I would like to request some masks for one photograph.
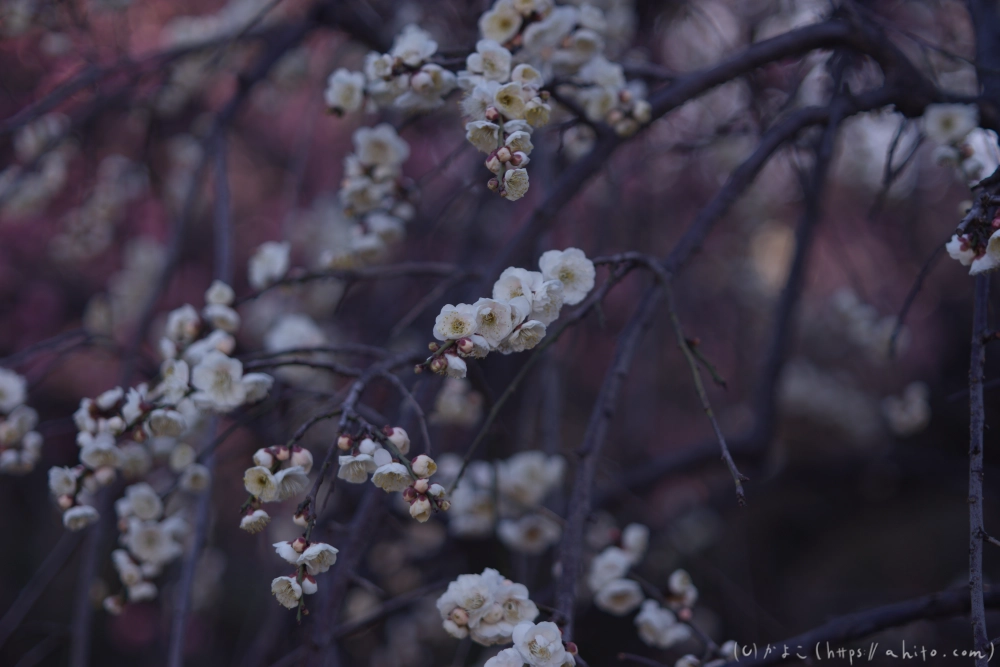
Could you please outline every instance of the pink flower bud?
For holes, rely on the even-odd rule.
[[[436,352],[440,347],[440,345],[436,342],[430,342],[428,345],[428,349],[432,352]]]
[[[498,110],[494,107],[491,106],[486,109],[485,114],[485,119],[490,122],[495,123],[500,118],[500,114]]]
[[[474,350],[475,347],[473,343],[470,338],[465,337],[460,339],[456,342],[456,347],[461,354],[466,355],[471,354]]]
[[[620,122],[624,117],[623,113],[619,109],[614,109],[607,114],[607,120],[609,124],[613,125]]]
[[[424,368],[422,364],[418,364],[414,366],[414,372],[415,374],[419,374],[423,372]]]
[[[498,173],[501,169],[501,162],[497,156],[493,155],[484,163],[487,169],[494,173]]]
[[[315,578],[307,574],[300,583],[303,594],[307,595],[311,595],[317,592],[318,588]]]
[[[115,469],[109,466],[104,466],[95,470],[94,477],[95,481],[101,486],[106,486],[112,483],[116,477],[116,473]]]
[[[391,427],[385,434],[389,440],[402,454],[408,454],[410,447],[410,439],[406,431],[399,427]]]
[[[427,493],[429,489],[429,482],[425,479],[418,479],[414,484],[412,488],[418,493],[423,494]]]
[[[302,537],[299,537],[291,543],[292,548],[298,553],[302,553],[308,547],[308,543],[306,539]]]
[[[449,500],[443,499],[438,501],[438,506],[441,511],[448,511],[451,505]]]
[[[280,461],[285,461],[289,459],[291,455],[291,453],[288,447],[282,445],[277,447],[273,448],[275,458]]]
[[[342,451],[349,451],[353,446],[353,438],[348,434],[341,434],[338,438],[337,443],[337,447]]]
[[[496,158],[501,162],[505,163],[510,161],[512,154],[510,150],[507,146],[502,146],[496,153]]]
[[[466,626],[469,620],[468,613],[460,607],[456,607],[450,614],[450,618],[457,626],[462,627]]]
[[[566,651],[572,655],[578,655],[578,649],[577,645],[573,642],[565,642],[565,647]]]
[[[308,527],[308,512],[304,511],[295,514],[293,518],[293,522],[297,525],[303,527]]]
[[[438,374],[443,374],[448,366],[447,360],[442,356],[438,356],[433,359],[430,363],[430,370]]]
[[[411,502],[417,499],[417,492],[412,485],[406,488],[402,491],[402,495],[403,499],[407,502]]]
[[[57,498],[57,503],[60,509],[64,511],[69,509],[74,505],[74,501],[72,496],[68,495],[62,495]]]
[[[488,187],[491,191],[496,192],[499,190],[499,180],[494,177],[489,180],[487,184]]]

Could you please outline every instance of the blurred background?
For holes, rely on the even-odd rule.
[[[651,549],[637,571],[660,587],[675,568],[687,569],[701,593],[694,622],[717,641],[776,642],[843,614],[965,584],[968,574],[968,375],[972,283],[965,268],[946,256],[932,265],[890,355],[889,341],[905,298],[929,256],[949,238],[971,196],[966,178],[938,157],[917,122],[887,111],[852,116],[843,125],[775,399],[778,417],[773,438],[735,452],[746,482],[747,507],[738,507],[728,471],[714,455],[679,469],[663,462],[695,445],[715,445],[665,311],[658,314],[630,372],[601,463],[589,548],[595,553],[630,522],[651,528]],[[46,469],[76,460],[72,414],[82,399],[118,385],[122,354],[168,257],[172,225],[185,220],[177,265],[163,295],[138,367],[146,379],[156,374],[155,344],[168,310],[200,300],[213,275],[210,189],[185,209],[188,182],[199,167],[211,121],[267,45],[267,31],[303,17],[307,2],[103,0],[0,0],[0,166],[0,364],[26,375],[45,441],[41,463],[29,474],[0,477],[0,609],[7,609],[65,532],[47,489]],[[487,191],[480,155],[466,143],[456,96],[432,114],[327,114],[323,98],[326,77],[338,66],[357,71],[371,46],[336,29],[313,30],[252,87],[227,136],[237,295],[247,294],[246,260],[263,241],[290,241],[293,266],[309,267],[347,242],[336,197],[354,129],[391,122],[412,149],[403,169],[415,211],[404,240],[381,249],[377,262],[440,261],[480,271],[594,140],[564,115],[535,133],[530,192],[520,203],[507,202]],[[790,109],[826,102],[830,89],[827,51],[769,65],[687,103],[620,148],[556,218],[533,252],[575,246],[593,257],[636,250],[663,257],[769,125]],[[676,280],[677,310],[689,335],[727,384],[705,383],[724,432],[735,442],[750,431],[777,303],[791,262],[813,134],[777,154]],[[280,375],[275,410],[220,446],[213,488],[213,523],[196,579],[186,664],[270,665],[305,639],[266,587],[281,568],[269,544],[294,537],[293,503],[259,536],[237,530],[243,472],[254,449],[283,441],[344,382],[308,368]],[[464,299],[470,282],[446,286],[410,323],[407,315],[442,279],[410,278],[347,284],[332,280],[276,291],[244,307],[238,351],[353,342],[403,349],[427,344],[438,307]],[[579,444],[618,335],[651,279],[634,270],[593,315],[560,339],[508,404],[480,455],[491,462],[531,448],[567,456]],[[607,41],[619,62],[675,73],[701,69],[757,41],[829,16],[831,2],[782,0],[594,1],[608,16]],[[496,538],[455,535],[444,516],[419,525],[395,511],[379,528],[343,614],[358,619],[384,599],[491,566],[527,586],[538,603],[552,606],[553,548],[539,555],[513,554]],[[971,25],[963,2],[861,2],[916,65],[945,91],[976,94]],[[441,630],[433,595],[343,641],[344,664],[399,666],[480,664],[488,653],[465,649]],[[493,354],[465,384],[424,376],[414,391],[430,415],[436,452],[464,453],[488,407],[525,361]],[[179,563],[164,571],[159,600],[130,605],[120,617],[96,611],[92,660],[95,665],[161,664]],[[357,2],[357,16],[386,43],[407,23],[418,23],[436,38],[442,56],[464,55],[473,47],[484,2],[373,2]],[[79,548],[0,652],[2,665],[66,664]],[[653,650],[639,642],[632,621],[588,607],[578,620],[577,639],[590,666],[614,664],[617,652],[639,653],[669,664],[692,649]],[[884,637],[948,648],[972,646],[968,623],[960,620],[916,623]],[[37,119],[10,132],[18,112],[82,71],[96,75]],[[1000,479],[991,431],[986,430],[985,527],[998,526]],[[151,55],[231,32],[253,21],[261,36],[162,60]],[[358,491],[340,484],[330,504],[331,543],[339,544]],[[977,130],[969,149],[984,176],[998,166],[995,134]],[[392,421],[405,418],[390,387],[374,387],[365,401]],[[93,596],[96,607],[114,582],[108,538]],[[988,350],[987,424],[996,416],[996,356]],[[305,443],[320,457],[336,436],[333,428],[313,430]],[[562,515],[571,479],[571,465],[547,506]],[[850,74],[859,90],[878,80],[877,68],[859,65]],[[892,146],[899,177],[885,187],[886,160]],[[997,576],[995,549],[986,544],[986,579]],[[127,60],[136,66],[102,77],[97,72]],[[32,352],[31,345],[61,334],[69,338]],[[635,75],[650,90],[664,81]]]

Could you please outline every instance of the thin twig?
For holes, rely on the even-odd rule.
[[[970,609],[974,649],[985,652],[989,650],[985,614],[983,572],[983,538],[985,534],[983,504],[983,451],[985,422],[982,385],[986,353],[984,335],[988,329],[989,283],[991,277],[987,274],[979,274],[975,280],[973,316],[973,329],[971,345],[969,378],[970,426],[969,464],[969,551],[970,555],[969,568]],[[976,658],[976,667],[985,667],[987,660],[985,655]]]

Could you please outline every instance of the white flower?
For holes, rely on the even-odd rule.
[[[285,541],[272,544],[277,554],[277,555],[290,564],[297,564],[298,561],[301,554],[293,546],[291,542]]]
[[[495,347],[511,333],[512,327],[511,307],[508,303],[488,298],[482,298],[472,305],[475,312],[476,322],[476,333],[484,338],[491,347]]]
[[[176,542],[171,530],[171,525],[166,521],[159,523],[152,521],[142,521],[134,517],[129,520],[128,530],[123,538],[123,542],[129,550],[139,561],[156,565],[163,565],[180,556],[184,549]]]
[[[51,467],[48,472],[49,487],[52,494],[56,497],[64,495],[74,495],[76,491],[77,481],[78,477],[74,469],[66,467]]]
[[[210,303],[205,306],[202,311],[202,315],[204,319],[212,328],[222,330],[230,333],[234,333],[238,331],[240,327],[241,319],[238,313],[234,309],[227,305]]]
[[[623,550],[632,558],[634,563],[638,563],[643,557],[648,547],[650,531],[645,525],[634,523],[626,526],[622,532],[621,541]]]
[[[260,533],[267,525],[270,521],[270,517],[267,512],[261,509],[258,509],[246,515],[241,519],[240,528],[252,534]]]
[[[578,21],[579,11],[575,6],[563,5],[554,8],[543,20],[532,23],[525,30],[523,36],[523,43],[526,51],[539,54],[549,49],[557,48],[570,33]]]
[[[309,481],[307,476],[302,467],[298,466],[293,466],[278,472],[274,477],[276,489],[273,501],[277,503],[300,494],[308,487]],[[267,502],[272,502],[266,498],[262,498]]]
[[[543,282],[542,273],[509,266],[500,275],[493,287],[493,299],[500,301],[509,301],[518,297],[525,297],[531,305],[534,298],[534,293],[541,288]]]
[[[264,399],[267,395],[273,385],[274,378],[269,375],[262,373],[250,373],[243,376],[241,382],[244,388],[245,394],[245,399],[247,403],[254,403]]]
[[[369,80],[384,79],[391,77],[393,66],[393,58],[388,54],[381,54],[373,51],[366,55],[364,63],[364,73]]]
[[[207,467],[201,464],[194,463],[183,470],[179,480],[180,487],[188,492],[195,493],[203,491],[208,487],[211,481],[211,475]]]
[[[511,69],[511,53],[497,42],[489,39],[478,40],[476,47],[476,51],[468,56],[466,62],[467,70],[475,74],[481,75],[484,79],[502,82],[509,80]]]
[[[443,341],[448,340],[454,340],[475,334],[477,325],[477,309],[473,306],[466,304],[453,305],[448,303],[442,309],[435,322],[433,333],[436,339]]]
[[[117,467],[119,460],[119,451],[115,444],[113,436],[107,433],[100,433],[90,439],[82,447],[79,457],[81,462],[89,468],[93,470],[103,467]]]
[[[326,572],[336,562],[338,550],[330,545],[323,543],[313,543],[302,552],[297,561],[297,565],[304,565],[309,575],[315,576],[315,575]]]
[[[928,402],[929,392],[927,385],[921,382],[913,382],[908,385],[900,397],[892,396],[885,397],[882,402],[882,411],[893,433],[901,437],[905,437],[918,433],[927,427],[931,417],[930,406]],[[50,481],[52,474],[50,470]]]
[[[538,624],[530,623],[523,623],[516,626],[513,631],[512,636],[514,647],[526,663],[532,667],[558,667],[564,664],[568,656],[572,659],[565,651],[560,630],[556,624],[551,622],[543,622]],[[569,664],[575,664],[574,660]]]
[[[422,523],[428,521],[432,513],[432,507],[429,500],[425,497],[419,497],[410,504],[409,511],[411,517]]]
[[[338,113],[350,113],[360,109],[364,101],[365,75],[360,72],[352,72],[340,67],[329,76],[324,95],[327,106]]]
[[[214,280],[206,292],[204,296],[206,303],[231,306],[235,299],[235,293],[231,286],[219,280]]]
[[[161,381],[155,390],[155,395],[168,404],[174,405],[183,399],[189,388],[190,374],[190,367],[185,361],[177,359],[167,359],[161,365],[160,369]],[[132,424],[141,415],[143,398],[141,393],[132,388],[128,394],[125,405],[122,409],[122,414],[128,424]]]
[[[542,75],[536,68],[526,63],[523,63],[516,66],[511,73],[511,80],[522,84],[522,86],[529,87],[536,89],[540,88],[544,82]],[[512,132],[514,128],[510,128]]]
[[[680,606],[690,608],[696,603],[698,596],[698,591],[693,582],[689,574],[683,569],[678,569],[671,574],[668,580],[668,587],[671,593],[679,599],[678,602]]]
[[[407,432],[400,427],[397,426],[392,428],[390,432],[387,435],[388,440],[394,445],[401,454],[408,454],[410,447],[410,439]]]
[[[614,579],[602,586],[595,596],[594,600],[595,604],[599,609],[616,616],[623,616],[635,610],[645,598],[640,585],[632,579]]]
[[[494,97],[500,86],[497,82],[481,80],[475,84],[462,101],[462,110],[464,115],[476,120],[481,120],[485,119],[487,109],[495,105]]]
[[[498,148],[499,125],[485,120],[475,120],[466,124],[466,139],[476,148],[480,151],[488,154]]]
[[[445,357],[447,364],[445,371],[447,377],[458,379],[462,379],[466,377],[467,371],[467,364],[464,359],[456,355],[450,354],[446,354]]]
[[[200,328],[200,320],[196,310],[189,303],[170,312],[167,317],[164,334],[169,340],[181,347],[188,345],[197,335]]]
[[[128,598],[129,602],[137,602],[155,599],[158,593],[157,587],[154,583],[147,581],[142,581],[134,585],[128,587]]]
[[[502,44],[513,38],[517,34],[521,27],[523,19],[511,0],[498,0],[489,11],[485,12],[480,18],[478,23],[480,32],[484,39],[494,41]]]
[[[165,436],[168,437],[177,437],[184,433],[187,427],[186,419],[178,411],[163,409],[156,409],[151,412],[146,425],[150,434],[155,437]]]
[[[251,286],[255,289],[260,290],[282,279],[288,271],[290,260],[290,244],[286,242],[266,242],[259,246],[249,260],[248,267],[248,279]]]
[[[974,275],[993,270],[1000,266],[1000,229],[992,234],[987,243],[986,251],[980,256],[974,259],[970,267],[970,275]]]
[[[401,60],[408,66],[417,67],[437,52],[437,44],[426,31],[413,24],[405,26],[400,34],[396,36],[390,51],[390,55]]]
[[[372,482],[377,486],[388,492],[394,492],[401,491],[408,487],[413,481],[407,469],[403,464],[396,462],[391,462],[377,467],[372,477]]]
[[[289,609],[297,607],[302,596],[303,592],[301,587],[294,577],[283,576],[273,579],[271,587],[271,591],[281,605]]]
[[[521,130],[512,132],[507,134],[505,145],[509,148],[512,153],[519,152],[529,155],[533,149],[533,145],[530,133],[526,131]]]
[[[155,520],[160,518],[163,513],[163,503],[159,496],[148,483],[144,482],[129,486],[125,490],[125,497],[132,509],[132,513],[141,520]]]
[[[219,352],[225,355],[230,354],[235,347],[235,340],[231,334],[221,330],[214,330],[206,337],[191,344],[183,353],[183,359],[190,367],[198,364],[211,352]]]
[[[63,513],[63,522],[65,527],[72,531],[78,531],[93,523],[97,522],[100,517],[96,509],[90,506],[84,505],[71,507]]]
[[[16,407],[24,403],[26,395],[26,382],[24,378],[15,372],[4,368],[0,368],[0,412],[5,413],[9,413]]]
[[[525,196],[529,188],[529,177],[526,169],[519,168],[517,169],[509,169],[504,173],[503,186],[503,197],[510,201],[515,201]]]
[[[528,320],[536,320],[546,327],[558,318],[564,303],[563,284],[558,280],[546,280],[532,293],[532,310],[528,316]]]
[[[497,529],[497,534],[501,542],[510,549],[517,552],[532,555],[538,555],[542,553],[550,546],[558,542],[561,535],[561,528],[556,522],[540,514],[528,514],[516,520],[504,519],[499,522]]]
[[[591,591],[597,593],[604,585],[613,580],[623,578],[631,567],[633,563],[630,555],[619,547],[611,546],[605,549],[592,560],[587,577],[587,583]]]
[[[383,123],[371,128],[363,127],[358,129],[353,136],[355,152],[362,163],[369,166],[376,166],[398,168],[408,158],[410,150],[406,141],[399,137],[392,125]]]
[[[191,371],[191,384],[197,391],[191,396],[197,405],[223,412],[229,411],[243,404],[246,399],[246,388],[242,382],[243,371],[241,362],[217,351],[210,351]]]
[[[563,251],[551,250],[543,253],[539,261],[541,271],[546,280],[560,280],[563,284],[564,302],[568,305],[576,305],[582,301],[594,286],[596,272],[593,264],[582,251],[576,248],[569,248]]]
[[[254,496],[263,500],[267,498],[274,498],[276,493],[276,481],[274,476],[269,469],[260,466],[256,466],[246,470],[244,477],[244,483],[246,491]]]
[[[296,446],[292,448],[292,452],[289,462],[289,466],[297,466],[302,468],[304,473],[308,474],[311,470],[313,465],[313,457],[310,451],[304,448]]]
[[[979,125],[978,108],[974,105],[952,104],[933,104],[926,107],[923,118],[925,132],[930,139],[941,144],[958,144],[974,129]]]
[[[642,603],[641,611],[634,619],[639,635],[643,642],[651,646],[662,649],[666,649],[688,639],[691,635],[691,630],[687,625],[678,623],[674,614],[669,610],[662,607],[654,600],[647,600]]]
[[[494,103],[498,111],[503,114],[506,118],[515,119],[523,118],[525,109],[525,102],[522,96],[522,87],[520,83],[515,82],[511,82],[497,87],[494,97]]]
[[[518,652],[515,648],[509,648],[501,651],[496,655],[490,658],[484,665],[484,667],[523,667],[524,661]]]
[[[147,449],[144,445],[133,442],[126,444],[119,448],[119,468],[121,472],[126,479],[135,479],[140,477],[150,470],[153,464],[152,457]]]
[[[532,320],[522,324],[515,329],[508,338],[504,340],[498,350],[505,354],[519,352],[534,348],[544,338],[546,331],[546,326],[538,320]]]
[[[365,454],[360,454],[353,456],[340,456],[339,461],[338,478],[343,479],[349,483],[360,484],[366,482],[369,474],[375,471],[377,467],[374,462],[372,456]]]
[[[500,493],[521,507],[531,507],[538,506],[550,492],[562,482],[566,461],[560,456],[549,456],[540,451],[531,450],[516,454],[505,461],[499,462],[497,472]]]
[[[494,593],[498,583],[503,579],[496,570],[488,568],[481,574],[465,574],[458,576],[455,581],[450,582],[446,592],[438,598],[436,604],[443,620],[447,622],[456,608],[464,611],[464,623],[459,626],[476,626],[480,621],[492,608],[494,601]]]

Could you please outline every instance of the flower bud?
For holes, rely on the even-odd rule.
[[[499,189],[499,180],[495,177],[488,180],[487,186],[490,191],[497,192]]]
[[[565,642],[565,647],[566,651],[572,655],[578,655],[578,649],[577,645],[573,642]]]
[[[460,627],[463,627],[467,625],[469,620],[468,614],[462,607],[457,607],[450,613],[450,620]]]
[[[446,491],[444,486],[440,484],[435,483],[430,485],[428,490],[428,494],[435,498],[439,498],[444,496]]]
[[[337,447],[342,451],[349,451],[353,446],[353,438],[348,434],[341,434],[338,438],[337,443]]]
[[[124,601],[120,595],[119,595],[105,597],[102,603],[102,605],[105,611],[110,614],[116,616],[122,613],[124,606]]]
[[[293,522],[297,525],[301,527],[308,527],[308,511],[304,511],[296,513],[293,517]]]
[[[429,73],[422,71],[416,73],[411,77],[410,82],[411,88],[419,93],[425,92],[433,88],[434,84],[433,78]]]
[[[308,543],[306,539],[302,537],[299,537],[291,543],[292,548],[298,553],[302,553],[308,547]]]
[[[471,354],[474,350],[475,347],[473,343],[470,338],[465,337],[459,339],[456,343],[456,347],[461,354],[466,355]]]
[[[68,495],[62,495],[57,498],[57,503],[60,509],[64,511],[68,509],[73,506],[74,500],[72,496]]]
[[[425,479],[418,479],[414,484],[412,488],[418,493],[422,494],[426,494],[429,489],[429,482]]]
[[[390,442],[403,454],[408,454],[410,447],[410,440],[406,431],[399,427],[392,427],[390,431],[384,432]]]
[[[486,159],[485,165],[487,169],[494,173],[499,173],[501,169],[501,162],[497,156],[493,154],[487,161]]]
[[[627,89],[622,89],[619,93],[619,99],[622,103],[627,104],[631,101],[633,96],[631,91]]]
[[[430,342],[428,345],[428,349],[432,352],[436,352],[440,347],[440,345],[436,342]]]
[[[510,150],[507,146],[502,146],[496,153],[496,158],[501,162],[505,163],[510,161],[512,154]]]
[[[433,359],[430,364],[430,370],[435,373],[439,374],[443,374],[448,367],[448,363],[446,359],[442,356],[438,356]]]
[[[693,613],[690,608],[683,608],[677,612],[677,618],[683,622],[687,623],[692,620]]]
[[[256,451],[253,456],[253,460],[255,465],[267,468],[271,468],[274,462],[274,458],[271,452],[266,448],[261,448]]]
[[[425,479],[433,475],[437,469],[436,463],[427,455],[422,454],[413,459],[411,464],[414,474],[421,478]]]
[[[510,162],[510,164],[515,167],[520,167],[525,165],[530,162],[530,158],[524,152],[520,151],[513,152]]]
[[[280,461],[285,461],[289,459],[291,455],[291,453],[288,447],[282,445],[272,448],[274,452],[275,458]]]
[[[95,471],[94,478],[100,486],[106,486],[112,483],[116,477],[116,473],[115,469],[109,466],[102,466]]]
[[[372,456],[373,454],[381,448],[375,441],[369,438],[364,438],[361,442],[358,447],[360,453]]]
[[[607,122],[612,125],[620,122],[624,118],[624,114],[618,109],[612,109],[607,115]]]
[[[446,500],[447,499],[443,499],[438,501],[438,506],[441,511],[448,511],[451,506],[450,501]]]
[[[317,592],[318,588],[315,578],[307,574],[303,579],[300,585],[304,595],[311,595]]]
[[[414,366],[414,374],[418,374],[422,373],[424,369],[422,364],[418,364]]]
[[[419,496],[410,506],[410,513],[413,518],[422,523],[427,521],[430,517],[432,512],[432,508],[430,503],[426,496]]]
[[[495,107],[491,106],[485,110],[485,119],[490,122],[494,123],[498,121],[500,117],[500,113]]]
[[[304,472],[308,474],[310,472],[313,465],[313,457],[310,451],[297,446],[293,448],[290,459],[291,466],[299,466],[303,468]]]
[[[418,494],[414,487],[411,486],[406,488],[402,491],[402,495],[403,499],[407,502],[411,502],[416,500]]]

